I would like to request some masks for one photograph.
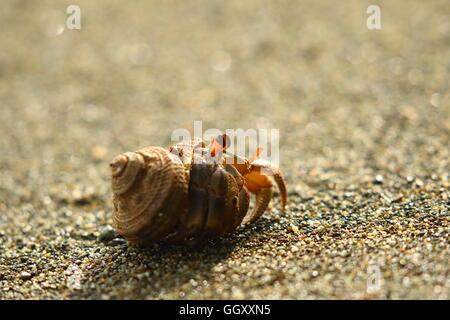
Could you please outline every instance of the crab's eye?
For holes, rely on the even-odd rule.
[[[215,138],[211,140],[211,143],[209,148],[212,156],[215,156],[216,154],[220,154],[226,150],[230,145],[231,144],[231,140],[228,135],[224,134],[220,134],[222,135],[219,135]]]
[[[231,144],[231,140],[229,136],[225,134],[221,134],[223,135],[218,135],[215,139],[215,143],[217,143],[223,150],[227,149],[230,145]]]

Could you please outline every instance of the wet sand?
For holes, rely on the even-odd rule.
[[[219,2],[193,1],[136,1],[126,5],[119,1],[79,1],[82,21],[81,30],[64,29],[66,1],[6,1],[0,13],[0,299],[449,299],[449,158],[450,125],[449,84],[450,29],[448,1],[381,2],[382,30],[366,29],[366,9],[370,2],[350,1],[337,5],[332,1],[283,1],[279,3],[252,0]],[[146,249],[119,240],[99,239],[111,223],[109,161],[118,154],[148,145],[169,145],[172,131],[179,128],[193,129],[193,120],[203,120],[203,128],[274,128],[280,130],[280,165],[288,184],[289,206],[282,215],[277,194],[271,207],[257,223],[195,248],[158,244]]]

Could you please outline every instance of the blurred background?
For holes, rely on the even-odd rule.
[[[299,225],[305,212],[330,211],[341,217],[339,198],[350,189],[355,206],[362,203],[359,197],[376,190],[392,200],[404,193],[403,186],[413,183],[433,189],[423,197],[430,200],[423,210],[441,213],[448,204],[449,132],[450,5],[448,1],[265,1],[81,1],[9,1],[2,1],[0,15],[0,227],[4,250],[0,265],[11,265],[28,243],[75,241],[71,250],[97,250],[94,239],[99,227],[110,223],[109,161],[117,154],[149,145],[168,145],[172,131],[178,128],[193,129],[194,120],[203,120],[203,128],[275,128],[280,130],[280,166],[285,174],[292,200],[289,209]],[[371,3],[381,6],[381,30],[368,30],[366,9]],[[68,30],[66,9],[71,3],[81,7],[81,30]],[[334,293],[318,291],[274,293],[273,298],[331,297]],[[31,266],[26,264],[3,270],[6,287],[19,286],[15,275]],[[426,296],[433,297],[448,293],[448,286],[437,290],[424,286]],[[319,205],[307,202],[324,190],[328,203]],[[341,290],[335,297],[363,297],[365,293]],[[48,293],[45,288],[34,297],[60,296],[63,289]],[[157,297],[156,293],[138,291],[131,297]],[[241,297],[227,290],[212,297]],[[243,298],[258,297],[259,288],[247,295],[245,285]],[[416,297],[405,292],[404,296],[381,293],[379,297]],[[83,293],[87,297],[102,297],[93,289]],[[17,294],[7,291],[8,297],[29,297],[29,293]],[[178,297],[173,286],[164,297]],[[445,265],[440,274],[449,274],[444,257],[438,256]],[[397,210],[388,203],[379,205],[387,211]],[[209,297],[205,292],[193,298]],[[448,229],[448,219],[440,224]],[[47,271],[32,271],[48,275]]]

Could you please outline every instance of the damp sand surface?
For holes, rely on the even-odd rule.
[[[72,3],[57,1],[6,1],[0,13],[0,283],[0,299],[449,299],[449,144],[450,131],[449,80],[449,1],[382,2],[382,30],[367,30],[366,23],[368,1],[346,1],[338,5],[333,1],[244,1],[210,2],[188,1],[137,1],[125,5],[120,1],[77,1],[82,13],[81,30],[65,30],[65,8]],[[158,244],[145,248],[130,245],[111,234],[111,200],[109,162],[115,155],[150,145],[169,145],[172,131],[179,128],[193,129],[194,120],[203,120],[203,128],[279,128],[280,164],[288,185],[289,203],[284,214],[280,212],[278,193],[264,216],[252,225],[195,248]]]

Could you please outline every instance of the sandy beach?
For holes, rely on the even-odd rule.
[[[68,1],[5,1],[0,14],[0,299],[449,299],[450,115],[449,93],[450,43],[449,1],[381,1],[381,30],[369,30],[366,25],[368,1],[237,1],[100,1],[75,0],[81,11],[81,30],[69,30],[66,25]],[[194,248],[159,243],[147,248],[132,245],[114,235],[111,229],[112,213],[109,162],[118,154],[150,145],[165,146],[171,144],[171,133],[178,128],[192,129],[195,120],[201,120],[204,128],[279,129],[280,167],[287,181],[289,200],[285,213],[280,212],[280,196],[276,192],[269,209],[256,223]]]

